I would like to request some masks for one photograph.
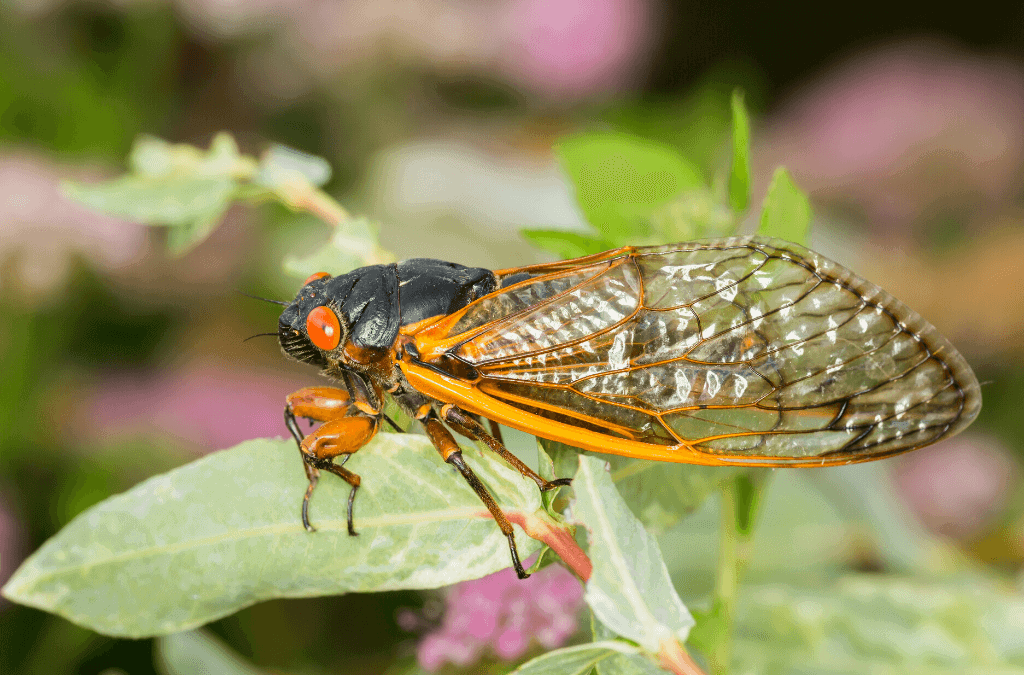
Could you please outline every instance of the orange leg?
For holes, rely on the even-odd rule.
[[[352,488],[348,499],[347,518],[348,533],[354,536],[353,509],[355,495],[360,483],[360,477],[342,466],[351,454],[357,451],[371,439],[378,431],[383,414],[363,386],[347,382],[348,390],[325,387],[307,387],[288,396],[284,414],[286,425],[298,444],[309,483],[302,503],[302,523],[308,531],[315,531],[308,518],[309,501],[319,480],[320,470],[327,470],[345,480]],[[306,437],[299,429],[296,416],[325,423]],[[340,464],[334,464],[334,457],[343,456]]]

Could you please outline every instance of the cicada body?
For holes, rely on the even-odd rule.
[[[385,391],[421,423],[444,458],[475,482],[444,422],[459,433],[489,444],[545,489],[556,488],[513,459],[495,435],[484,430],[477,417],[588,450],[656,460],[716,465],[823,466],[879,459],[933,443],[961,431],[976,417],[982,403],[977,379],[956,349],[920,316],[880,288],[802,246],[762,237],[736,237],[655,247],[630,247],[569,261],[495,271],[424,260],[366,268],[338,277],[314,276],[282,315],[278,335],[287,354],[315,364],[345,384],[346,415],[380,418]],[[304,440],[291,422],[309,471],[327,467],[335,455],[352,453],[350,442],[333,455],[315,432]],[[484,490],[480,493],[504,531],[507,522]]]

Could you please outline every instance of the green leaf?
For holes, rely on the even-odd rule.
[[[354,506],[357,537],[347,535],[345,506],[349,491],[347,484],[325,473],[311,502],[310,517],[318,532],[308,534],[301,526],[299,510],[307,482],[293,441],[257,439],[209,456],[149,480],[82,513],[30,557],[3,588],[4,595],[13,601],[51,611],[103,634],[141,638],[193,628],[265,599],[404,589],[432,588],[490,574],[511,564],[506,541],[471,488],[452,467],[444,463],[426,438],[417,435],[381,433],[345,465],[364,478]],[[537,487],[493,455],[468,445],[463,454],[506,512],[533,515],[542,505]],[[540,544],[519,531],[516,538],[524,559]]]
[[[561,259],[570,259],[601,252],[615,247],[601,238],[575,232],[560,230],[520,230],[521,235],[537,247],[552,252]]]
[[[251,178],[256,168],[255,160],[240,154],[237,144],[230,134],[222,132],[214,136],[207,152],[190,144],[173,144],[157,137],[142,135],[137,138],[129,155],[129,168],[138,176],[151,178],[186,177],[215,177],[239,180]]]
[[[610,640],[580,645],[554,650],[533,659],[513,671],[512,675],[587,675],[599,664],[619,656],[633,656],[639,654],[639,649],[621,641]],[[648,672],[657,673],[660,671],[656,669]]]
[[[127,176],[110,182],[94,184],[65,183],[64,188],[68,196],[96,210],[112,215],[148,224],[182,226],[207,218],[212,214],[223,212],[231,200],[235,185],[233,179],[221,177],[176,177],[165,179],[152,179],[147,177]]]
[[[623,654],[619,653],[599,662],[596,666],[596,675],[665,675],[666,671],[654,662],[653,658],[639,654]]]
[[[756,519],[763,500],[766,481],[771,474],[763,470],[741,473],[733,478],[733,490],[736,496],[735,530],[740,537],[746,539],[752,536]]]
[[[651,213],[648,219],[656,234],[658,241],[666,242],[691,241],[695,239],[729,236],[734,234],[739,222],[735,214],[721,203],[706,186],[686,192],[658,207]]]
[[[282,265],[285,273],[297,278],[304,279],[317,272],[327,272],[332,275],[344,274],[362,266],[393,261],[393,256],[377,244],[377,227],[366,218],[353,218],[344,221],[335,227],[331,240],[308,255],[302,256],[288,255]]]
[[[98,211],[151,225],[164,225],[172,228],[168,235],[168,247],[173,254],[180,254],[207,238],[238,194],[241,180],[251,177],[255,167],[254,161],[240,154],[236,143],[230,135],[222,133],[215,136],[208,152],[184,143],[176,145],[151,136],[141,136],[136,140],[129,158],[130,174],[108,182],[95,184],[65,183],[64,190],[68,196]]]
[[[282,145],[274,145],[263,154],[260,161],[258,173],[255,179],[258,184],[271,188],[296,180],[301,180],[319,188],[329,181],[333,171],[326,159]]]
[[[774,175],[765,199],[758,234],[779,238],[808,246],[812,213],[808,197],[793,182],[787,170],[779,166]]]
[[[601,455],[611,466],[611,477],[619,493],[632,511],[653,534],[663,533],[701,506],[707,498],[725,482],[746,474],[752,470],[747,468],[716,467],[680,464],[622,457]]]
[[[218,675],[263,675],[263,671],[246,662],[221,641],[206,631],[188,631],[161,637],[156,641],[154,658],[158,671],[163,675],[204,675],[214,673]]]
[[[652,534],[660,534],[671,528],[682,519],[699,508],[723,483],[756,470],[748,468],[713,467],[654,461],[593,453],[588,454],[593,457],[597,457],[609,465],[611,478],[617,490],[632,512]],[[580,451],[564,444],[540,439],[539,446],[541,474],[548,470],[556,477],[568,476],[578,464]],[[552,463],[550,469],[545,469],[545,460]]]
[[[750,128],[749,117],[744,104],[744,97],[742,91],[738,89],[733,92],[731,100],[732,122],[732,163],[729,182],[729,203],[734,212],[742,212],[747,209],[750,199],[751,172],[750,167]]]
[[[736,618],[734,671],[739,672],[778,673],[858,673],[938,675],[1008,673],[1024,674],[1024,644],[1020,640],[1024,601],[1017,592],[998,583],[974,577],[936,581],[896,578],[875,574],[852,575],[822,586],[791,586],[777,583],[744,587]]]
[[[666,202],[680,193],[704,185],[703,179],[696,167],[672,147],[627,134],[607,132],[578,135],[564,140],[556,148],[566,171],[575,186],[577,200],[587,220],[614,246],[644,238],[648,231],[645,219],[655,207]]]
[[[683,643],[695,622],[672,585],[657,542],[633,515],[615,488],[603,462],[593,457],[581,455],[579,467],[573,482],[576,499],[572,512],[590,532],[589,554],[593,563],[593,573],[587,584],[585,600],[603,624],[620,635],[636,642],[651,653],[658,653],[662,641],[675,638]]]

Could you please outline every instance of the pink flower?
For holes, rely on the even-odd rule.
[[[1018,471],[1007,450],[996,440],[982,435],[967,433],[933,447],[906,455],[897,465],[895,474],[896,482],[909,505],[930,529],[950,537],[963,540],[981,534],[1004,509]]]
[[[120,269],[142,256],[146,248],[147,234],[144,226],[99,214],[63,196],[59,186],[62,179],[86,177],[96,172],[85,167],[57,165],[41,155],[28,150],[8,151],[0,153],[0,244],[0,259],[14,258],[16,277],[29,288],[41,292],[48,291],[62,283],[76,255],[82,255],[103,270]]]
[[[653,39],[652,5],[645,0],[561,0],[555,3],[544,0],[513,0],[506,5],[498,39],[503,42],[501,60],[503,68],[514,81],[536,92],[554,97],[577,98],[636,85]]]
[[[124,373],[108,376],[87,399],[79,414],[82,419],[75,427],[89,429],[89,433],[97,437],[121,434],[155,434],[172,436],[206,451],[230,447],[244,440],[260,437],[274,437],[286,435],[282,414],[285,396],[304,385],[291,378],[260,372],[254,368],[235,369],[223,363],[198,362],[157,374]]]
[[[902,226],[945,209],[982,206],[1016,196],[1024,170],[1024,71],[1017,65],[999,58],[974,55],[958,48],[930,42],[899,43],[851,58],[804,89],[770,121],[752,156],[760,166],[759,173],[767,177],[776,165],[787,165],[799,185],[819,199],[859,208],[869,222]]]
[[[511,567],[483,578],[458,584],[450,588],[445,599],[445,608],[440,627],[427,634],[419,644],[417,654],[420,665],[430,671],[436,671],[447,663],[462,667],[472,665],[488,652],[507,662],[523,657],[534,641],[549,650],[562,645],[577,630],[577,615],[583,605],[583,587],[573,574],[559,564],[553,564],[539,571],[526,580],[518,580]],[[400,616],[400,623],[407,628],[414,628],[418,622],[407,614]]]

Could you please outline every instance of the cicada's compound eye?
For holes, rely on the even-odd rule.
[[[303,287],[307,285],[314,281],[327,277],[332,276],[326,272],[316,272],[308,277],[303,283]]]
[[[342,333],[339,318],[333,310],[326,306],[318,306],[309,313],[306,320],[306,328],[310,341],[317,347],[325,351],[331,351],[339,345]]]
[[[329,273],[325,271],[318,271],[313,273],[301,284],[304,286],[308,286],[314,282],[318,279],[323,279],[326,277],[330,277]]]

